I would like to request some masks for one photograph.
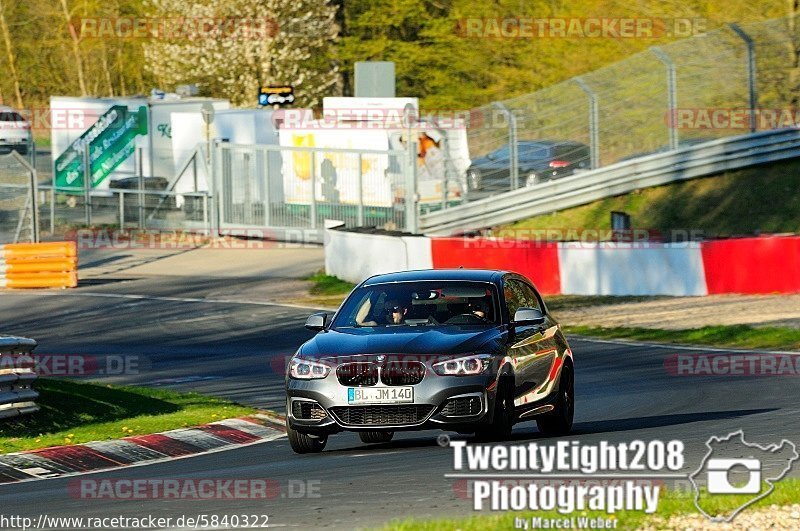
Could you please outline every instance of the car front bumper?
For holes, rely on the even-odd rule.
[[[440,376],[428,373],[420,383],[411,386],[414,390],[413,403],[403,404],[353,405],[348,402],[348,386],[341,385],[333,371],[326,378],[313,380],[287,379],[287,420],[290,427],[301,432],[322,435],[347,430],[354,431],[389,430],[393,431],[435,429],[471,432],[478,426],[491,422],[494,400],[494,374],[484,374],[473,376]],[[317,418],[324,414],[324,418],[309,419],[296,417],[297,402],[311,402],[319,405],[324,411],[315,410]],[[455,398],[454,404],[470,404],[466,411],[457,411],[456,407],[447,404]],[[379,384],[373,388],[386,388],[387,386]]]

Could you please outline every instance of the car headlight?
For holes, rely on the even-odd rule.
[[[488,354],[483,354],[479,355],[473,355],[444,361],[433,364],[432,367],[435,373],[442,376],[457,376],[476,375],[481,373],[487,369],[491,362],[492,356]]]
[[[330,367],[324,364],[298,358],[293,358],[290,363],[289,374],[291,378],[307,380],[312,379],[321,379],[326,377],[330,372]]]

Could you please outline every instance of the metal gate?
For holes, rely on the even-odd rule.
[[[418,214],[414,193],[407,202],[405,190],[415,188],[415,151],[393,150],[386,151],[267,145],[237,145],[218,142],[214,149],[214,193],[220,232],[278,239],[321,242],[326,219],[340,221],[346,226],[375,226],[391,230],[415,231]]]
[[[23,157],[14,151],[9,154],[0,156],[0,244],[23,242],[38,242],[37,174],[35,168]]]

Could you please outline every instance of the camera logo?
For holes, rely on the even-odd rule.
[[[739,430],[724,437],[711,437],[706,443],[708,450],[699,468],[689,476],[695,492],[694,501],[696,507],[703,515],[715,522],[730,522],[743,510],[757,501],[766,497],[774,490],[775,484],[786,476],[800,456],[794,443],[784,438],[779,444],[772,444],[763,446],[745,441],[743,432]]]
[[[756,494],[760,491],[761,477],[761,464],[759,460],[755,459],[709,459],[707,465],[708,470],[707,489],[710,494]],[[737,486],[734,482],[731,476],[736,467],[742,467],[749,472],[749,476],[746,482]]]

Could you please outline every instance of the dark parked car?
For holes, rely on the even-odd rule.
[[[356,287],[331,319],[327,313],[314,314],[307,320],[306,327],[320,332],[300,347],[289,363],[286,380],[287,404],[286,426],[291,446],[296,453],[319,452],[325,447],[329,435],[345,430],[358,432],[363,443],[389,442],[397,430],[439,429],[475,434],[483,440],[507,439],[515,422],[536,419],[540,432],[555,435],[568,433],[572,428],[574,405],[574,369],[572,352],[560,328],[532,283],[521,275],[503,271],[458,269],[410,271],[373,276]]]
[[[517,141],[519,186],[529,186],[552,179],[573,174],[577,170],[590,169],[590,148],[586,145],[578,142],[568,141],[536,140],[538,141]],[[505,191],[511,189],[510,164],[510,147],[506,145],[482,157],[473,160],[467,171],[467,181],[468,191]]]

